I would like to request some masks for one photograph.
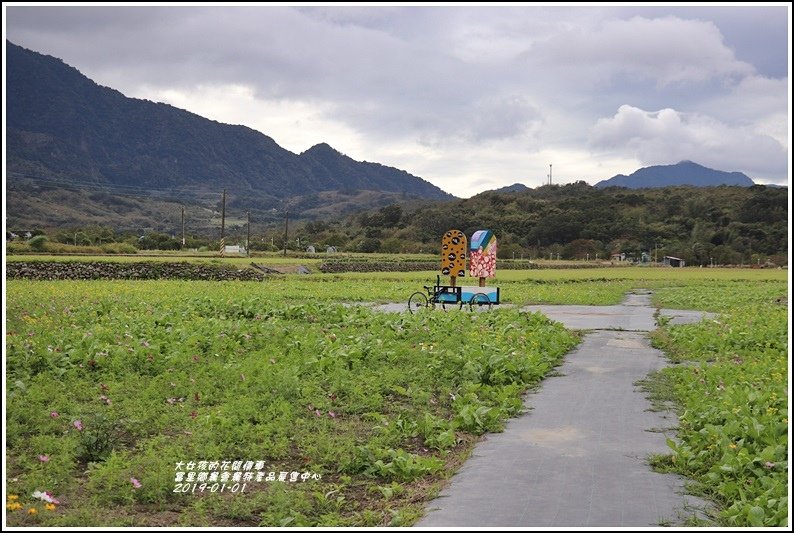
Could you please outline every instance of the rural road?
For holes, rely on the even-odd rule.
[[[702,500],[683,494],[683,479],[676,475],[654,473],[647,463],[648,454],[669,452],[664,439],[678,423],[672,414],[647,411],[651,405],[634,383],[666,365],[662,352],[651,348],[645,333],[656,328],[649,294],[629,294],[620,306],[528,306],[524,311],[539,311],[573,329],[590,329],[577,349],[567,355],[557,377],[546,378],[538,392],[528,395],[524,404],[530,411],[508,423],[503,433],[487,435],[439,497],[428,504],[426,516],[417,523],[416,527],[648,527],[679,524],[706,505]],[[665,311],[673,324],[702,320],[704,313],[688,311]]]

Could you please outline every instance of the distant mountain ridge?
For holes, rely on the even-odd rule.
[[[354,161],[323,142],[298,155],[281,147],[270,137],[247,127],[216,122],[170,105],[126,97],[120,92],[97,84],[59,59],[28,50],[7,41],[6,78],[7,95],[6,130],[8,182],[18,175],[57,179],[61,182],[155,189],[219,190],[224,187],[275,204],[286,198],[332,191],[352,191],[369,190],[426,199],[450,199],[454,197],[432,184],[405,171],[375,163]]]
[[[517,183],[488,191],[485,192],[501,193],[522,192],[530,190],[528,186],[517,182]]]
[[[620,174],[594,184],[596,188],[601,188],[613,186],[631,188],[652,188],[685,185],[690,185],[700,187],[710,187],[724,185],[744,186],[748,187],[755,184],[746,174],[739,172],[727,172],[711,169],[690,161],[685,160],[672,165],[660,165],[641,168],[628,176]]]

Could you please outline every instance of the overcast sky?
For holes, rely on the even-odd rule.
[[[689,160],[720,170],[744,172],[759,183],[789,183],[789,42],[790,8],[785,4],[722,7],[492,6],[250,7],[45,7],[4,5],[4,32],[11,42],[64,60],[98,83],[130,96],[164,102],[221,122],[246,125],[268,135],[297,154],[323,141],[356,160],[373,161],[404,169],[460,197],[519,182],[533,188],[545,182],[551,163],[554,183],[582,180],[592,183],[645,166]]]

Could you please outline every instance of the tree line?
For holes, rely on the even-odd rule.
[[[341,252],[419,253],[437,253],[441,236],[449,228],[459,229],[468,235],[480,229],[490,229],[498,237],[500,258],[607,259],[615,253],[638,259],[643,256],[660,259],[666,255],[682,258],[689,264],[746,264],[769,260],[785,265],[788,248],[788,189],[758,185],[749,188],[726,186],[708,188],[672,187],[653,189],[595,188],[582,181],[564,185],[549,185],[518,192],[485,192],[468,199],[448,201],[428,201],[389,205],[350,215],[322,220],[292,220],[286,234],[282,221],[252,227],[250,249],[264,251],[290,250],[303,252],[311,245],[319,252],[332,245]],[[101,226],[58,230],[47,236],[51,241],[65,244],[102,246],[120,242],[133,249],[217,249],[219,235],[188,235],[184,247],[178,234],[120,232]],[[245,244],[246,233],[238,227],[234,236],[227,236],[226,244]]]

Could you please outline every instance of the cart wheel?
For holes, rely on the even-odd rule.
[[[418,310],[425,310],[428,306],[428,298],[424,293],[420,292],[414,292],[410,297],[408,301],[408,309],[410,313],[414,313]]]
[[[481,307],[483,306],[487,306],[487,310],[491,310],[492,303],[487,295],[483,293],[477,293],[472,296],[469,302],[469,309],[474,312],[475,306]]]

